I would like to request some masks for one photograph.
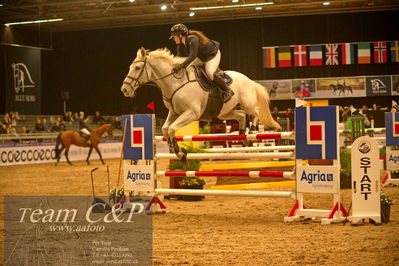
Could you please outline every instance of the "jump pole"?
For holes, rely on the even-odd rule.
[[[246,191],[224,190],[211,190],[189,189],[155,189],[155,194],[175,194],[182,195],[205,196],[232,196],[237,197],[235,196],[246,197],[263,197],[284,198],[289,198],[293,196],[294,192],[272,191]]]

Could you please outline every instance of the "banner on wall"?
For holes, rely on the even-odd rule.
[[[4,145],[0,145],[0,166],[24,164],[32,164],[56,162],[55,147],[55,142],[48,142],[46,143],[18,144]],[[112,158],[119,158],[121,151],[121,141],[107,141],[101,143],[99,146],[103,159]],[[88,148],[76,146],[72,145],[68,153],[70,161],[86,160],[89,150]],[[98,160],[99,156],[97,152],[93,150],[90,160]],[[62,153],[60,162],[65,163],[66,159],[64,153]]]
[[[399,75],[393,75],[392,78],[392,95],[399,95]]]
[[[269,94],[271,100],[278,100],[291,99],[292,84],[291,80],[260,80],[262,81],[257,81],[261,84],[266,88]]]
[[[6,111],[18,111],[25,114],[40,114],[41,100],[41,50],[32,48],[18,47],[4,47],[6,54],[4,61],[4,66],[5,74],[4,85],[6,93]]]
[[[366,96],[365,86],[364,81],[364,77],[336,77],[338,78],[317,79],[317,83],[316,98],[324,98],[345,97],[362,97]]]
[[[366,95],[369,96],[390,96],[391,94],[391,76],[372,76],[370,77],[366,77],[365,81],[366,89]]]
[[[295,79],[297,80],[292,80],[292,98],[314,98],[315,96],[316,87],[316,83],[315,79]]]

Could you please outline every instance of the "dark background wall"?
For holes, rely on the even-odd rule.
[[[175,53],[175,45],[168,40],[170,25],[155,26],[58,33],[52,34],[52,51],[42,50],[42,112],[48,114],[62,113],[61,91],[70,91],[70,99],[67,104],[67,109],[74,111],[84,111],[90,114],[99,109],[104,114],[119,114],[134,111],[146,111],[145,105],[153,99],[156,103],[156,109],[160,110],[161,98],[156,89],[147,87],[133,100],[124,97],[120,91],[120,86],[137,51],[142,46],[149,49],[168,47]],[[298,44],[311,44],[370,41],[386,41],[399,39],[399,12],[395,11],[286,17],[240,20],[187,24],[189,28],[202,30],[211,38],[221,42],[222,68],[239,71],[256,80],[273,79],[371,75],[399,74],[399,64],[380,64],[336,66],[299,67],[268,69],[262,67],[262,47]],[[388,106],[392,97],[376,97],[364,99],[336,99],[343,105],[355,103],[370,105],[374,102]],[[276,101],[272,104],[282,107],[293,107],[293,101]]]

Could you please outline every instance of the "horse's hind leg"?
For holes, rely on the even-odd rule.
[[[69,159],[68,155],[69,149],[69,147],[65,149],[65,156],[66,158],[68,163],[72,166],[72,164]]]
[[[62,151],[63,151],[65,147],[63,146],[62,145],[61,149],[58,150],[57,159],[55,166],[56,164],[57,166],[60,160],[62,155]]]
[[[218,117],[219,119],[224,120],[237,120],[239,123],[239,130],[240,134],[244,134],[246,129],[246,113],[242,110],[233,110],[223,115]]]

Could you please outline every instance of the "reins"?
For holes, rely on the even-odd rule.
[[[150,64],[147,60],[147,55],[146,57],[145,55],[144,60],[136,61],[137,62],[143,62],[144,64],[137,78],[132,77],[128,75],[126,76],[125,81],[127,77],[131,80],[130,82],[124,81],[123,80],[123,84],[129,85],[131,88],[135,87],[139,87],[147,83],[161,80],[172,75],[173,75],[173,77],[177,79],[181,79],[184,77],[184,73],[181,78],[180,78],[175,75],[176,73],[172,71],[172,72],[161,77],[156,79],[150,80],[146,66],[148,62],[149,66]],[[163,95],[162,90],[161,91],[163,100],[169,102],[172,108],[172,110],[174,110],[172,102],[172,100],[175,94],[182,88],[189,83],[197,81],[196,79],[192,80],[191,81],[187,70],[185,70],[185,74],[187,78],[187,81],[174,90],[169,98]],[[148,82],[142,83],[139,80],[144,72],[144,70],[145,70]],[[134,82],[135,82],[134,86],[132,86],[133,81]]]

